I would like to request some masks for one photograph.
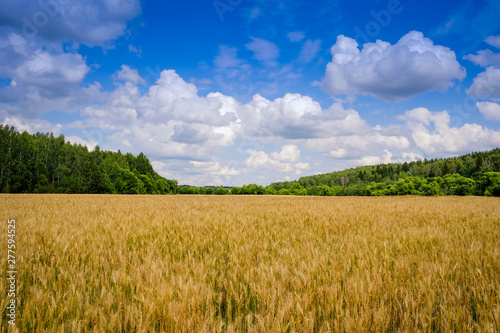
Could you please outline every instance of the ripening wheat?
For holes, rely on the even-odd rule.
[[[228,196],[0,195],[0,217],[5,228],[8,218],[15,218],[18,224],[17,247],[19,301],[17,327],[20,332],[148,332],[152,331],[165,332],[408,332],[500,332],[500,200],[495,198],[461,197],[389,197],[371,198],[329,197]],[[1,328],[7,332],[5,278],[3,273],[0,306],[2,311]],[[0,243],[2,253],[7,249],[5,231]]]

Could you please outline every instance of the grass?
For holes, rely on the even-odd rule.
[[[20,195],[0,195],[0,215],[5,231],[8,218],[17,218],[18,306],[17,329],[22,332],[244,332],[500,332],[500,200],[496,198],[468,197],[379,197],[178,196]],[[7,331],[6,312],[6,280],[3,273],[0,301],[2,331]],[[6,252],[6,231],[0,241],[0,248]]]

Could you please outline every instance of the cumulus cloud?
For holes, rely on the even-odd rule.
[[[299,176],[304,170],[311,170],[310,164],[298,162],[300,158],[300,149],[294,145],[285,145],[280,152],[274,152],[269,155],[264,151],[251,150],[247,151],[249,157],[244,162],[245,166],[251,169],[257,169],[261,170],[266,169],[286,173],[292,173]]]
[[[44,132],[42,133],[51,132],[57,136],[61,134],[61,130],[62,126],[59,124],[54,124],[50,122],[44,120],[36,119],[25,119],[20,117],[12,116],[8,116],[3,120],[2,124],[7,125],[14,126],[18,131],[22,132],[26,131],[31,134],[35,134],[37,132]]]
[[[296,162],[299,160],[300,156],[300,150],[296,145],[290,144],[282,147],[282,149],[279,153],[277,152],[272,153],[271,156],[274,159],[281,162],[290,163]]]
[[[447,153],[462,153],[481,150],[486,150],[500,145],[500,132],[486,128],[477,124],[466,124],[461,127],[450,127],[450,117],[447,111],[432,112],[425,108],[418,108],[408,111],[399,119],[404,120],[413,140],[414,144],[425,153],[432,155]]]
[[[179,179],[181,184],[205,185],[253,183],[259,173],[261,183],[274,181],[279,178],[294,177],[313,172],[309,161],[319,155],[326,157],[322,169],[337,162],[344,168],[350,165],[402,162],[429,156],[442,156],[446,153],[454,154],[477,150],[485,150],[500,145],[500,132],[472,123],[457,128],[450,126],[450,117],[446,111],[432,112],[424,108],[411,109],[398,118],[404,123],[385,127],[369,125],[358,111],[336,103],[325,109],[311,97],[295,94],[288,94],[272,100],[257,94],[249,103],[243,104],[234,98],[220,93],[210,93],[201,97],[195,84],[187,82],[171,69],[162,71],[157,81],[147,89],[139,87],[143,82],[137,71],[124,64],[112,77],[115,82],[114,90],[100,93],[100,87],[96,85],[92,93],[100,96],[100,100],[79,110],[83,120],[61,125],[37,119],[31,120],[10,115],[0,104],[0,120],[5,119],[4,124],[14,125],[21,130],[61,133],[62,129],[71,129],[76,133],[66,139],[72,142],[83,144],[92,149],[98,144],[106,149],[119,147],[123,151],[147,154],[161,174],[169,178]],[[499,107],[496,103],[478,103],[478,107],[487,119],[493,119]]]
[[[132,69],[128,66],[126,65],[122,65],[120,71],[116,72],[112,77],[114,80],[118,80],[122,81],[129,82],[135,85],[140,84],[145,84],[145,80],[141,77],[136,69]]]
[[[351,109],[345,110],[342,105],[337,103],[324,111],[320,104],[308,96],[303,96],[299,94],[287,94],[283,97],[271,101],[257,94],[249,104],[239,113],[246,133],[251,136],[257,136],[265,138],[270,138],[277,137],[291,139],[306,139],[320,137],[328,137],[342,135],[348,135],[352,133],[365,132],[369,127],[356,111]]]
[[[424,37],[421,32],[412,31],[402,37],[395,45],[379,40],[374,43],[366,43],[360,51],[356,41],[343,35],[338,36],[336,44],[331,48],[332,60],[327,66],[325,77],[321,85],[330,95],[354,95],[358,94],[371,95],[387,100],[392,100],[408,98],[424,92],[436,90],[445,90],[454,85],[453,80],[462,80],[466,74],[465,69],[461,67],[457,60],[454,52],[447,47],[436,45],[429,39]]]
[[[464,59],[468,60],[482,67],[486,67],[486,70],[480,73],[475,77],[471,86],[466,90],[467,94],[476,98],[485,98],[498,99],[500,96],[500,53],[494,53],[490,50],[479,50],[476,55],[472,54],[464,56]],[[485,41],[489,44],[496,47],[500,47],[500,36],[489,36]]]
[[[49,41],[63,42],[71,41],[92,46],[98,45],[103,46],[116,39],[125,33],[127,22],[138,15],[141,11],[139,0],[118,1],[114,0],[92,1],[35,1],[21,0],[19,1],[0,1],[2,8],[0,15],[0,21],[5,23],[4,28],[20,32],[26,38],[39,38]]]
[[[238,185],[241,181],[241,175],[242,173],[238,166],[222,162],[214,158],[208,161],[193,161],[188,159],[184,160],[180,159],[154,160],[151,162],[154,169],[161,175],[169,179],[177,179],[181,185],[207,186],[208,185],[216,186],[221,185]],[[235,179],[238,179],[238,183],[234,183]]]
[[[500,96],[500,67],[488,67],[485,71],[480,73],[477,77],[475,77],[471,86],[466,91],[468,95],[478,98],[485,97],[490,97],[492,98]]]
[[[77,53],[64,51],[61,44],[43,44],[38,40],[30,40],[17,33],[5,33],[5,26],[0,28],[0,77],[9,78],[11,85],[0,87],[0,108],[10,115],[39,116],[48,111],[58,110],[64,112],[75,112],[82,105],[100,101],[100,84],[95,82],[83,87],[82,82],[90,70],[84,57]]]
[[[185,82],[174,70],[163,70],[155,85],[151,86],[146,93],[141,93],[137,86],[140,81],[136,70],[122,65],[122,69],[112,76],[116,79],[121,79],[125,84],[117,84],[117,88],[106,96],[106,102],[85,108],[82,113],[85,117],[85,125],[104,129],[113,132],[106,137],[116,143],[153,156],[161,156],[165,158],[202,159],[207,159],[215,147],[223,147],[230,146],[236,137],[240,127],[235,110],[242,106],[233,98],[217,93],[211,93],[204,97],[200,97],[194,84]]]
[[[240,174],[239,170],[232,168],[231,169],[227,166],[221,166],[220,162],[218,161],[201,162],[199,161],[190,161],[191,164],[196,168],[198,172],[202,172],[214,175],[227,176],[236,176]]]
[[[264,39],[251,37],[252,42],[246,44],[246,48],[254,53],[253,58],[257,60],[262,62],[267,65],[273,66],[277,65],[276,60],[280,54],[280,50],[277,45]]]
[[[86,75],[89,69],[81,55],[67,53],[54,55],[40,50],[38,50],[16,69],[16,80],[22,81],[43,87],[53,86],[57,86],[68,83],[79,83]]]
[[[84,59],[80,54],[74,53],[64,53],[56,46],[43,49],[37,43],[31,42],[19,35],[13,33],[3,38],[0,33],[0,42],[4,47],[0,49],[0,76],[7,77],[15,81],[17,85],[27,85],[22,88],[27,91],[27,86],[36,87],[37,90],[43,90],[39,93],[49,93],[64,94],[71,87],[79,84],[84,78],[90,69],[86,64]]]
[[[125,33],[127,22],[139,14],[142,9],[138,0],[117,1],[113,0],[93,1],[29,1],[25,0],[15,1],[0,1],[2,9],[0,13],[0,76],[10,80],[11,85],[0,87],[0,114],[27,117],[39,116],[49,111],[76,112],[83,106],[102,102],[101,86],[98,82],[83,84],[84,80],[90,70],[85,58],[77,52],[79,45],[113,47],[113,42]]]
[[[78,144],[84,146],[86,146],[89,151],[93,151],[97,145],[97,142],[96,142],[92,140],[85,140],[79,137],[75,136],[69,136],[64,138],[68,141],[73,144]]]
[[[14,115],[35,119],[48,112],[56,110],[63,112],[74,113],[80,110],[82,106],[91,103],[97,103],[101,101],[103,94],[99,83],[90,84],[88,87],[82,87],[68,84],[59,90],[54,88],[49,90],[17,82],[6,87],[0,88],[0,116],[4,112],[5,114]]]
[[[479,102],[476,104],[479,110],[487,120],[491,120],[500,121],[500,104],[491,102]]]
[[[320,153],[327,157],[334,159],[355,160],[362,158],[368,152],[381,154],[382,150],[389,148],[404,151],[410,148],[411,144],[408,138],[401,135],[393,134],[386,134],[376,129],[372,129],[366,133],[362,133],[324,138],[312,139],[307,140],[307,148],[311,151]]]

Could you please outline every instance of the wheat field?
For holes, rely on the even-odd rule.
[[[0,195],[0,215],[5,231],[0,243],[2,252],[6,252],[7,219],[15,218],[17,222],[18,307],[15,328],[6,321],[6,277],[2,273],[2,289],[0,302],[2,331],[39,332],[347,332],[500,332],[500,200],[495,198],[471,197],[291,197],[269,196],[124,196],[102,195]]]

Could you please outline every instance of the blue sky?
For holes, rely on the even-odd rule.
[[[203,185],[223,185],[263,184],[362,165],[451,156],[500,146],[500,3],[496,1],[435,1],[417,0],[359,1],[251,1],[247,0],[173,1],[106,0],[96,1],[48,0],[14,2],[0,0],[0,122],[31,133],[51,131],[65,136],[69,141],[103,149],[146,154],[159,173],[182,184]]]

